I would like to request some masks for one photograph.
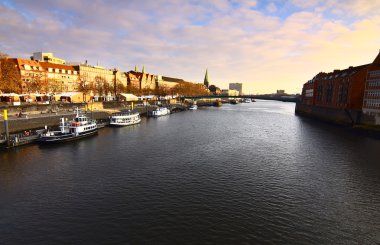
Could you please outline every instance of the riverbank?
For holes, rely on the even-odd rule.
[[[297,102],[295,109],[295,113],[296,115],[331,124],[341,127],[343,127],[352,132],[364,135],[370,137],[380,139],[380,126],[375,124],[375,118],[372,116],[364,114],[360,111],[348,110],[339,110],[331,108],[312,106],[305,105]]]
[[[10,135],[10,147],[14,147],[33,143],[37,140],[40,134],[47,129],[52,130],[58,127],[61,117],[70,120],[75,117],[75,112],[73,108],[73,104],[69,107],[63,108],[61,107],[46,108],[45,106],[33,106],[33,110],[29,108],[27,110],[23,109],[21,112],[15,113],[21,109],[12,107],[8,116],[8,132]],[[90,118],[97,120],[99,129],[107,125],[112,114],[124,110],[132,109],[143,117],[147,117],[151,115],[153,110],[157,108],[157,105],[148,105],[138,104],[135,106],[126,104],[122,102],[121,103],[113,102],[114,103],[100,104],[92,104],[90,109],[97,109],[95,110],[88,110],[90,106],[83,104],[76,104],[75,107],[85,113]],[[170,105],[161,103],[162,106],[167,106],[172,113],[182,111],[187,109],[187,105],[181,104],[174,104]],[[0,120],[0,139],[2,144],[4,144],[5,134],[5,125],[4,120]]]

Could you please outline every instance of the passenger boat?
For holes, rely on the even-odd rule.
[[[190,106],[189,109],[190,110],[197,110],[198,108],[199,107],[195,104],[194,104]]]
[[[134,113],[133,113],[130,111],[126,111],[124,112],[116,113],[112,114],[110,121],[110,126],[125,126],[137,124],[141,122],[141,120],[140,116],[138,112]]]
[[[251,99],[247,98],[245,98],[244,101],[244,103],[251,103]]]
[[[155,117],[159,117],[161,116],[168,115],[170,114],[170,110],[168,108],[164,107],[160,107],[158,108],[154,110],[153,109],[152,116]]]
[[[98,129],[96,121],[88,118],[84,115],[80,114],[78,108],[74,120],[68,122],[62,117],[59,125],[60,131],[48,131],[42,134],[38,140],[41,143],[55,143],[69,141],[89,136],[96,134]]]

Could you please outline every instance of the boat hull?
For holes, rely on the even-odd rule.
[[[116,127],[121,127],[133,125],[138,124],[141,122],[141,119],[131,122],[125,123],[111,122],[110,122],[109,126]]]
[[[64,142],[72,141],[95,135],[98,133],[98,130],[96,129],[93,130],[84,132],[77,135],[71,133],[58,135],[50,136],[42,136],[38,139],[38,143],[43,144],[54,144]]]

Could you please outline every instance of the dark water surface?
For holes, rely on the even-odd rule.
[[[380,141],[353,134],[343,129],[295,116],[293,103],[259,101],[251,104],[225,105],[220,108],[207,108],[179,113],[156,119],[144,119],[140,125],[130,127],[101,129],[98,136],[71,143],[50,147],[29,146],[6,152],[0,152],[0,244],[259,244],[380,244]]]

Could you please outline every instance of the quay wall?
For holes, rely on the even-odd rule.
[[[37,117],[19,118],[12,119],[8,120],[9,133],[21,132],[26,130],[41,129],[45,127],[45,125],[50,128],[54,127],[59,125],[60,118],[64,117],[70,120],[74,117],[75,113],[73,111],[72,113],[58,114],[50,114]],[[92,113],[93,114],[93,118],[99,120],[108,119],[110,114],[106,112],[101,111],[97,111]],[[4,125],[4,121],[0,121],[0,134],[4,133],[5,131]],[[90,112],[88,112],[87,115],[90,116]]]
[[[360,110],[349,110],[330,108],[326,107],[314,106],[298,103],[297,103],[295,108],[295,112],[297,115],[304,116],[336,124],[341,125],[352,126],[356,128],[362,127],[367,129],[370,128],[376,130],[377,132],[380,128],[376,123],[376,117],[373,115],[369,115],[364,113]]]
[[[340,125],[354,125],[360,123],[362,115],[361,111],[353,110],[348,110],[331,108],[325,107],[315,106],[305,105],[307,104],[296,103],[295,112],[297,115],[304,116],[324,121],[329,122]]]

